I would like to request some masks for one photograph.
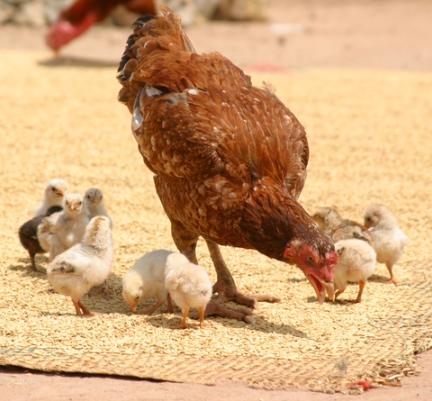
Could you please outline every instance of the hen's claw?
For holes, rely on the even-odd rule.
[[[205,315],[208,316],[220,316],[220,317],[233,319],[246,322],[246,323],[250,323],[251,321],[252,310],[244,307],[240,309],[233,309],[228,307],[220,302],[216,300],[211,300],[206,308]]]

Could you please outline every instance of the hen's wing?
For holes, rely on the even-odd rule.
[[[190,178],[200,176],[204,179],[217,175],[242,184],[252,184],[259,179],[268,178],[285,187],[294,197],[298,196],[303,186],[309,154],[305,131],[293,114],[269,90],[252,87],[250,78],[228,60],[219,54],[199,55],[191,52],[180,28],[174,29],[167,21],[158,18],[144,21],[138,25],[126,51],[119,77],[124,86],[120,93],[120,99],[127,104],[133,114],[132,127],[146,164],[156,173],[174,177]],[[158,24],[166,28],[162,35],[156,35],[163,30]]]

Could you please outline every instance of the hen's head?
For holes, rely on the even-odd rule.
[[[319,302],[323,302],[325,295],[325,291],[329,292],[329,297],[333,296],[334,267],[337,261],[337,255],[332,240],[320,232],[320,236],[315,236],[313,240],[301,239],[295,239],[289,242],[286,246],[283,255],[284,260],[289,263],[297,265],[304,273],[309,281],[315,289]]]

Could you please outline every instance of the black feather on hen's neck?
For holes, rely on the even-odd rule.
[[[288,243],[294,240],[298,240],[317,249],[318,253],[323,254],[331,249],[332,243],[319,229],[317,225],[300,204],[282,188],[277,186],[261,185],[257,185],[247,200],[244,208],[240,225],[244,236],[253,248],[269,257],[282,260],[284,251]]]
[[[130,52],[135,43],[138,38],[136,31],[144,27],[146,23],[155,18],[155,16],[149,15],[145,15],[138,18],[132,25],[134,32],[128,37],[125,50],[119,63],[118,72],[122,71],[127,62],[130,60],[131,56]]]

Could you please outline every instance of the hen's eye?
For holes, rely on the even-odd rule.
[[[314,261],[312,257],[310,256],[308,256],[306,260],[306,261],[309,266],[313,266],[314,265]]]

